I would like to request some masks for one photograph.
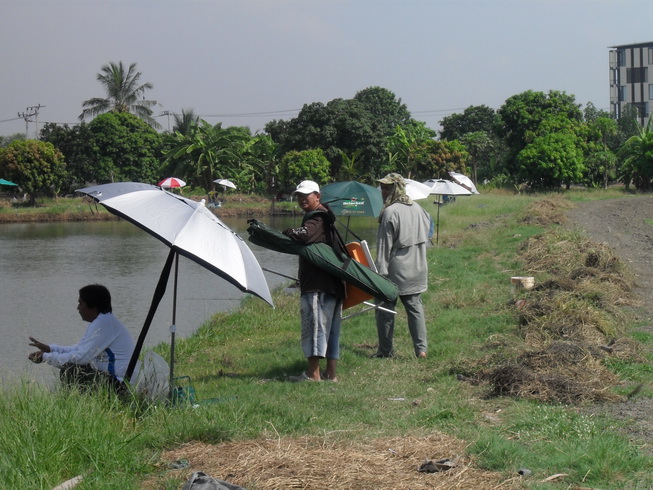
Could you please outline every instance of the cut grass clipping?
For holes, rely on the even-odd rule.
[[[519,320],[518,341],[494,339],[486,347],[492,353],[467,368],[462,378],[476,383],[490,383],[490,396],[507,395],[549,403],[579,404],[620,399],[613,389],[619,382],[619,378],[607,369],[605,359],[642,360],[638,354],[639,346],[635,341],[622,337],[621,325],[627,324],[623,307],[636,304],[632,291],[633,283],[619,259],[605,246],[591,242],[579,233],[554,227],[552,231],[527,239],[519,250],[520,259],[528,273],[536,277],[536,285],[532,290],[522,293],[511,301]],[[526,222],[535,222],[542,225],[564,223],[563,211],[569,203],[555,198],[534,202],[527,211]]]

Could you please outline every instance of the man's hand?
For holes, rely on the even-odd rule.
[[[28,359],[35,363],[41,363],[43,360],[43,351],[39,350],[28,355]]]
[[[29,338],[32,342],[28,345],[38,348],[40,351],[48,353],[51,352],[50,346],[41,342],[30,336]]]

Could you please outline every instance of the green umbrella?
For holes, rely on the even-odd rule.
[[[0,178],[0,185],[11,186],[16,186],[18,185],[14,183],[4,179]]]
[[[363,216],[378,217],[382,210],[383,206],[383,200],[381,192],[378,188],[365,184],[354,181],[346,181],[329,184],[321,188],[321,195],[320,202],[328,204],[336,216]]]

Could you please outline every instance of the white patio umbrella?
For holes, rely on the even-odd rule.
[[[449,174],[453,181],[458,184],[470,190],[472,194],[480,194],[477,189],[474,183],[470,178],[463,174],[456,172],[450,171]]]
[[[473,193],[464,187],[448,180],[440,179],[431,179],[423,183],[431,188],[431,194],[440,195],[450,195],[454,196],[465,195],[469,196]],[[438,202],[438,208],[436,224],[436,245],[439,241],[439,225],[440,205]]]
[[[130,182],[105,184],[76,190],[94,199],[112,213],[118,215],[159,239],[171,249],[157,286],[149,313],[139,337],[125,377],[129,379],[132,375],[153,316],[164,293],[173,261],[175,258],[175,277],[171,337],[170,386],[173,387],[174,371],[174,346],[176,323],[176,304],[178,256],[182,255],[197,263],[226,280],[242,291],[256,295],[273,306],[272,298],[262,270],[256,258],[244,240],[205,207],[204,201],[196,202],[171,193],[153,185]]]
[[[409,197],[413,200],[419,200],[427,198],[431,193],[431,188],[427,185],[411,179],[404,179],[406,186],[406,192]]]
[[[213,182],[219,185],[221,185],[225,187],[225,188],[228,187],[235,189],[236,189],[236,185],[234,183],[227,179],[217,179],[213,181]]]

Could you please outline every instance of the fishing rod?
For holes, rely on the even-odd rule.
[[[282,273],[269,269],[270,268],[261,267],[262,269],[266,271],[280,276],[294,281],[299,283],[299,279]]]

